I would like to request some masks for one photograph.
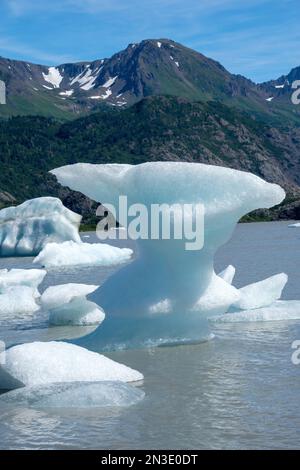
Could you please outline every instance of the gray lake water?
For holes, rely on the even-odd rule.
[[[142,387],[146,395],[144,400],[133,407],[84,410],[53,410],[18,407],[8,410],[0,409],[0,449],[183,449],[298,448],[300,444],[300,367],[291,363],[291,345],[294,340],[300,340],[300,321],[227,324],[211,326],[216,338],[204,344],[133,351],[121,351],[109,354],[111,358],[141,371],[145,377]],[[217,273],[231,263],[236,266],[237,272],[234,284],[239,287],[283,271],[290,276],[283,295],[284,299],[300,299],[300,229],[287,228],[288,222],[239,224],[231,241],[218,252],[215,263]],[[48,328],[46,313],[40,312],[34,314],[12,318],[0,317],[0,338],[9,345],[22,342],[57,339],[82,335],[91,330],[71,327]],[[100,284],[116,269],[103,269],[98,267],[49,271],[43,286],[72,282]],[[32,259],[1,259],[0,269],[6,267],[31,268]],[[93,241],[92,236],[84,241]]]

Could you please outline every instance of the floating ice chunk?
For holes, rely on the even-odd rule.
[[[52,88],[59,88],[61,83],[63,79],[63,77],[60,73],[59,69],[58,69],[54,67],[50,67],[48,70],[48,74],[46,74],[42,73],[44,80],[49,83],[54,87]]]
[[[87,300],[86,296],[96,290],[98,286],[79,284],[65,284],[63,285],[51,286],[45,291],[41,297],[41,305],[43,310],[48,310],[50,315],[49,318],[49,323],[52,325],[76,325],[78,326],[99,324],[104,320],[105,315],[102,309],[96,304]]]
[[[0,271],[0,293],[5,293],[8,287],[26,286],[32,288],[34,291],[34,296],[39,297],[38,287],[43,281],[47,273],[45,270],[35,269],[29,269],[31,270],[23,269],[11,269],[10,271],[6,270],[4,272]]]
[[[296,223],[288,225],[288,227],[293,228],[299,228],[300,226],[300,222],[298,223]]]
[[[87,408],[110,407],[125,407],[134,405],[143,399],[145,395],[143,391],[135,387],[119,381],[106,381],[102,382],[71,382],[25,387],[20,388],[4,394],[0,396],[0,406],[23,406],[42,408]]]
[[[72,240],[80,243],[81,241],[78,231],[81,220],[81,216],[71,211],[65,207],[59,199],[50,197],[43,197],[26,201],[22,204],[16,207],[10,207],[0,211],[0,256],[28,256],[38,254],[45,245],[50,242],[62,242],[66,240]]]
[[[22,313],[32,313],[40,309],[36,302],[36,290],[26,286],[15,286],[6,288],[4,293],[0,293],[0,314],[7,315],[12,315]]]
[[[236,302],[238,302],[240,298],[240,294],[239,290],[232,286],[222,278],[214,274],[213,275],[212,280],[207,288],[202,295],[199,300],[194,307],[195,311],[203,311],[208,312],[211,314],[216,314],[222,312],[226,312],[230,306]]]
[[[47,244],[41,253],[34,259],[33,263],[38,263],[48,268],[57,266],[82,265],[91,265],[108,266],[120,264],[129,261],[133,253],[131,249],[123,248],[123,249],[106,244],[98,243],[93,244],[87,243],[82,243],[78,244],[71,241],[58,244],[56,243],[51,243]]]
[[[65,284],[48,287],[41,296],[41,303],[44,310],[52,309],[63,305],[70,302],[76,298],[80,297],[84,297],[93,292],[99,287],[95,285],[75,284],[69,283],[71,284]]]
[[[239,311],[232,313],[227,313],[223,315],[214,317],[211,318],[211,321],[219,323],[251,322],[281,321],[294,320],[300,320],[300,301],[277,301],[271,305],[267,307],[255,309]]]
[[[288,280],[288,276],[284,273],[281,273],[270,277],[262,281],[251,284],[239,289],[240,296],[239,300],[233,303],[233,307],[242,310],[255,309],[268,306],[272,304],[281,297],[282,292]]]
[[[230,265],[227,268],[217,275],[221,278],[226,282],[229,284],[232,284],[235,274],[236,270],[234,266]]]
[[[186,239],[174,239],[138,240],[139,256],[132,263],[110,276],[105,282],[90,298],[104,309],[106,318],[102,325],[91,334],[77,341],[97,351],[126,347],[137,347],[146,345],[200,340],[207,335],[207,317],[220,308],[219,313],[224,313],[232,301],[237,301],[240,294],[236,289],[214,274],[213,257],[218,248],[230,239],[236,223],[243,215],[258,208],[267,208],[280,203],[286,194],[278,185],[268,183],[253,174],[225,168],[196,163],[174,162],[150,162],[139,165],[111,164],[106,165],[78,164],[63,167],[52,171],[60,183],[80,192],[99,202],[112,204],[119,211],[119,195],[126,195],[128,207],[136,203],[145,205],[150,213],[152,204],[204,205],[205,221],[203,229],[204,233],[204,248],[193,252],[186,249]],[[170,300],[171,309],[170,313],[151,314],[151,307],[165,301]],[[182,225],[191,220],[191,215],[182,215]],[[213,298],[219,288],[218,299]]]
[[[99,325],[105,319],[105,314],[101,308],[96,304],[87,300],[85,297],[80,298],[80,297],[73,300],[67,304],[55,308],[50,310],[49,321],[49,325],[62,326],[70,325],[75,326],[80,326]]]
[[[270,102],[275,98],[273,97],[268,97],[270,98],[266,98],[266,101]]]
[[[162,44],[161,42],[157,41],[157,44],[158,48],[161,48]]]
[[[37,342],[15,346],[0,355],[5,355],[5,360],[0,362],[5,372],[6,380],[3,380],[3,385],[0,380],[0,390],[1,389],[7,388],[7,374],[25,386],[30,386],[61,382],[83,382],[115,381],[128,382],[139,381],[143,379],[142,374],[122,364],[116,362],[104,356],[74,345],[62,342],[49,342],[47,343]],[[0,379],[2,376],[0,371]]]

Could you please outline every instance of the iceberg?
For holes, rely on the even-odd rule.
[[[0,256],[4,257],[13,256],[34,256],[38,254],[48,242],[56,242],[60,243],[67,240],[71,240],[80,243],[79,228],[81,220],[81,216],[71,211],[65,207],[59,199],[51,197],[43,197],[29,200],[18,206],[0,210]]]
[[[133,253],[131,249],[115,247],[104,243],[76,243],[72,241],[67,241],[62,243],[48,243],[38,256],[34,259],[33,263],[49,268],[65,266],[89,265],[108,266],[117,265],[129,261]]]
[[[127,196],[127,205],[142,204],[150,210],[153,204],[183,205],[188,204],[204,206],[204,247],[198,250],[186,250],[186,239],[166,239],[162,237],[138,240],[138,257],[131,263],[109,277],[102,286],[88,297],[102,307],[106,315],[105,320],[93,333],[75,342],[96,351],[133,347],[141,347],[179,342],[201,341],[209,336],[207,319],[218,310],[219,314],[225,313],[231,300],[237,302],[240,294],[223,279],[217,277],[213,268],[214,254],[231,236],[236,224],[242,216],[258,208],[269,208],[280,203],[285,198],[285,192],[280,186],[268,183],[251,173],[197,163],[173,162],[151,162],[134,166],[122,164],[97,165],[80,163],[59,168],[52,171],[60,183],[82,193],[104,205],[111,204],[119,211],[120,196]],[[194,212],[187,215],[183,214],[183,222],[194,220]],[[167,306],[160,311],[157,306]]]
[[[58,326],[69,325],[79,326],[96,325],[100,324],[104,320],[105,315],[102,309],[96,304],[87,300],[86,296],[96,290],[99,286],[79,284],[71,284],[60,285],[48,287],[41,297],[41,306],[44,311],[49,310],[49,324]]]
[[[33,386],[61,382],[91,382],[112,381],[131,382],[143,380],[143,375],[139,372],[99,354],[85,349],[81,347],[63,342],[56,342],[55,341],[45,343],[37,342],[19,345],[15,346],[0,354],[0,389],[7,390],[9,383],[13,384],[17,383],[23,386]]]
[[[251,284],[239,289],[240,296],[239,300],[232,303],[232,308],[240,310],[244,310],[255,309],[269,306],[281,297],[282,292],[288,280],[288,276],[284,273],[281,273],[270,277],[262,281]]]
[[[0,271],[0,294],[5,292],[9,287],[26,286],[32,288],[34,291],[34,296],[39,297],[40,295],[38,290],[38,286],[42,283],[47,273],[47,271],[39,269],[11,269],[10,271],[6,270]]]
[[[299,320],[300,318],[300,301],[294,300],[296,301],[276,301],[271,305],[267,307],[259,308],[255,309],[238,311],[233,313],[226,313],[226,314],[210,318],[210,321],[217,323],[228,323],[251,322],[257,322]]]
[[[135,387],[119,381],[106,381],[102,382],[74,382],[58,383],[25,387],[11,391],[0,396],[0,407],[2,406],[48,408],[92,408],[115,407],[126,407],[134,405],[143,399],[145,395],[143,391]]]

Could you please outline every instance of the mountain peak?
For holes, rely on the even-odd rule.
[[[63,64],[55,67],[48,67],[27,62],[0,58],[0,78],[7,84],[7,106],[0,106],[0,115],[5,116],[16,114],[44,114],[62,117],[94,111],[104,104],[119,108],[128,107],[147,96],[166,95],[173,95],[193,101],[219,101],[234,106],[241,106],[246,110],[270,113],[274,106],[272,91],[279,89],[279,85],[258,86],[241,76],[230,74],[222,65],[198,52],[167,38],[145,39],[138,43],[130,43],[126,49],[115,54],[110,58],[84,62]],[[294,69],[293,75],[298,76],[298,69]]]

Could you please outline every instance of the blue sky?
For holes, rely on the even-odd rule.
[[[90,60],[107,57],[126,47],[128,43],[148,38],[170,38],[195,49],[221,62],[230,72],[242,74],[257,82],[275,78],[287,72],[293,67],[300,65],[300,0],[123,0],[48,0],[0,0],[0,55],[7,57],[51,65],[71,61]]]

